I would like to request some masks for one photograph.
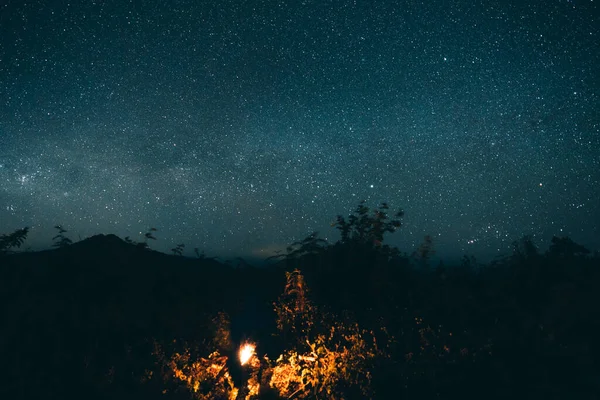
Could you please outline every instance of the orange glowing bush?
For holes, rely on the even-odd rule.
[[[349,328],[344,326],[340,331],[332,326],[328,335],[319,335],[311,342],[307,340],[305,352],[301,353],[294,350],[287,351],[277,359],[272,369],[272,375],[269,383],[282,397],[307,398],[314,396],[334,399],[343,397],[341,389],[350,385],[355,385],[361,388],[364,395],[368,395],[371,377],[369,369],[369,361],[379,354],[375,341],[368,342],[365,338],[369,333],[360,330],[357,325]]]
[[[298,269],[286,273],[287,282],[283,293],[274,307],[277,314],[277,326],[283,337],[294,344],[292,349],[285,351],[275,362],[269,384],[283,397],[306,398],[313,396],[331,398],[341,398],[342,388],[351,385],[358,386],[367,395],[371,378],[369,367],[370,362],[375,356],[384,354],[379,350],[373,333],[363,330],[355,323],[342,323],[337,316],[324,314],[308,299],[306,286],[303,275]],[[319,327],[321,333],[316,333],[315,324]],[[295,338],[289,338],[292,333]]]
[[[370,363],[375,357],[385,355],[378,347],[374,333],[362,329],[355,323],[348,322],[344,323],[336,316],[323,314],[308,300],[306,284],[299,270],[286,273],[287,281],[283,294],[274,305],[277,316],[277,327],[289,346],[273,363],[266,357],[259,359],[252,343],[243,343],[237,354],[239,363],[244,366],[247,374],[242,388],[236,387],[227,367],[228,358],[220,353],[218,348],[225,349],[231,345],[228,316],[221,312],[213,321],[216,327],[214,332],[215,337],[210,344],[218,349],[205,358],[192,359],[189,350],[174,353],[168,358],[163,356],[163,363],[167,368],[169,376],[184,384],[195,399],[255,399],[263,384],[276,391],[279,396],[286,398],[305,399],[311,397],[334,399],[343,399],[344,389],[351,386],[358,387],[365,397],[369,397],[369,389],[371,378]],[[314,327],[317,320],[320,334]]]
[[[173,377],[184,383],[187,388],[193,393],[194,398],[202,400],[215,399],[235,399],[237,395],[237,391],[229,374],[226,369],[226,365],[227,357],[220,355],[217,350],[205,358],[201,358],[197,360],[190,360],[190,356],[189,352],[173,354],[167,365],[172,371]]]
[[[315,307],[308,298],[308,290],[306,286],[304,278],[300,271],[297,269],[292,272],[286,272],[286,285],[283,293],[279,298],[278,302],[273,303],[274,309],[277,315],[277,327],[280,333],[286,339],[291,340],[296,339],[296,343],[303,343],[310,334],[314,326],[316,311]]]

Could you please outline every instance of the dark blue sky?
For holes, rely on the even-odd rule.
[[[509,252],[511,242],[528,233],[544,249],[553,235],[566,235],[593,249],[600,249],[600,44],[597,1],[492,2],[488,1],[139,1],[9,1],[0,6],[0,233],[32,226],[29,243],[34,248],[50,246],[55,224],[63,224],[73,240],[102,232],[137,238],[150,227],[158,228],[154,248],[166,251],[178,243],[206,250],[207,255],[265,257],[316,230],[332,241],[338,237],[330,226],[337,214],[347,215],[364,198],[373,207],[384,201],[405,211],[404,225],[391,242],[410,253],[427,233],[433,235],[439,256],[454,257],[467,253],[488,259]]]

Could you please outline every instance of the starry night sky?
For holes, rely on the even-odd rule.
[[[544,250],[553,235],[566,236],[592,249],[600,249],[600,2],[591,0],[503,1],[333,1],[241,1],[140,1],[106,0],[41,1],[5,0],[0,7],[0,234],[27,226],[32,228],[27,244],[34,249],[50,247],[55,224],[62,224],[74,241],[101,232],[138,239],[150,226],[159,229],[151,247],[165,252],[183,241],[188,255],[195,246],[213,256],[265,257],[316,230],[333,242],[339,237],[330,225],[338,214],[348,215],[363,198],[371,208],[384,201],[405,211],[404,225],[389,243],[409,253],[430,233],[440,257],[458,257],[466,253],[489,259],[510,252],[510,243],[529,233]]]

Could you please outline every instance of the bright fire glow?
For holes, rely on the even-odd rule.
[[[249,343],[245,343],[240,347],[239,354],[239,358],[242,365],[245,365],[251,358],[254,354],[255,350],[255,346],[253,344]]]

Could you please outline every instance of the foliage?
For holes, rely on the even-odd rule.
[[[60,225],[56,225],[54,228],[58,230],[58,234],[51,239],[56,242],[53,245],[53,247],[63,248],[72,244],[72,240],[67,237],[64,235],[67,231]]]
[[[87,257],[97,249],[87,246],[84,259],[77,246],[49,256],[45,253],[1,257],[0,293],[6,309],[6,339],[0,346],[6,364],[15,366],[3,382],[3,391],[15,398],[64,398],[69,391],[97,393],[102,398],[226,399],[285,398],[421,398],[503,399],[512,397],[549,398],[593,398],[600,390],[597,378],[600,353],[595,334],[600,328],[599,256],[568,238],[554,237],[547,252],[540,252],[528,235],[514,243],[514,252],[497,263],[485,266],[467,255],[456,265],[440,264],[436,272],[413,267],[430,262],[434,240],[426,239],[413,256],[419,262],[411,264],[409,259],[382,257],[394,251],[370,239],[375,238],[374,215],[362,208],[338,225],[344,240],[329,246],[315,234],[292,244],[289,255],[294,261],[267,268],[230,268],[226,265],[197,269],[186,260],[149,253],[138,259],[126,248],[115,246],[115,253]],[[257,341],[256,352],[246,367],[239,362],[237,339],[246,335]],[[27,240],[27,228],[0,237],[0,254],[19,247]],[[142,239],[142,247],[155,238],[152,228]],[[263,310],[267,308],[273,327],[269,325]],[[90,315],[82,325],[80,315]],[[92,268],[80,268],[82,261]]]
[[[277,327],[279,331],[285,339],[294,338],[297,343],[303,343],[309,336],[314,325],[315,307],[308,298],[308,291],[303,274],[297,269],[291,272],[286,272],[286,283],[283,294],[279,297],[278,302],[274,302],[274,309],[277,315]]]
[[[429,262],[431,258],[435,253],[433,241],[433,237],[430,235],[425,235],[424,240],[417,249],[412,255],[413,259],[415,259],[418,265],[422,268],[426,268],[429,266]]]
[[[319,254],[326,248],[328,244],[326,240],[318,237],[318,232],[313,232],[305,238],[303,240],[297,241],[286,247],[286,254],[279,254],[267,258],[267,260],[280,258],[293,259],[299,258],[311,254]]]
[[[221,311],[211,320],[212,342],[212,347],[215,348],[222,353],[230,353],[233,349],[233,344],[231,338],[231,323],[229,315],[226,313]]]
[[[464,255],[461,260],[460,267],[461,267],[465,270],[473,272],[478,270],[478,269],[482,267],[482,266],[477,260],[475,256],[472,256]]]
[[[29,227],[24,227],[26,228],[16,230],[10,234],[4,234],[0,235],[0,254],[5,254],[9,252],[13,248],[20,248],[25,241],[29,232]]]
[[[192,352],[189,345],[184,344],[182,350],[174,351],[171,355],[167,355],[163,347],[156,343],[153,353],[159,365],[163,365],[162,374],[163,382],[175,393],[185,388],[192,398],[199,400],[219,399],[228,400],[244,399],[248,400],[255,399],[259,392],[260,387],[259,376],[262,364],[268,362],[267,358],[262,362],[254,352],[242,368],[246,371],[246,378],[241,385],[237,385],[232,374],[232,366],[240,360],[232,360],[218,350],[215,350],[205,357],[199,356],[196,351]],[[184,385],[169,386],[174,381]]]
[[[423,381],[432,386],[441,386],[444,381],[444,374],[450,365],[457,368],[464,364],[471,364],[476,361],[480,362],[491,356],[493,351],[493,345],[488,339],[482,343],[474,343],[474,339],[469,340],[469,331],[455,332],[442,324],[432,324],[425,321],[423,317],[413,317],[414,324],[407,325],[403,335],[398,338],[400,350],[403,354],[404,363],[402,375],[407,384]]]
[[[214,339],[210,342],[213,350],[207,357],[193,356],[188,345],[168,356],[158,347],[154,354],[166,368],[162,373],[166,382],[172,379],[182,382],[194,399],[254,399],[262,391],[269,389],[286,398],[322,398],[341,399],[353,388],[362,396],[370,396],[371,366],[374,358],[384,356],[373,333],[360,328],[358,324],[347,317],[343,322],[338,316],[322,314],[308,299],[308,292],[303,276],[299,270],[286,273],[286,283],[283,294],[274,306],[277,316],[277,326],[281,335],[285,333],[287,349],[273,362],[265,356],[262,360],[253,353],[249,362],[241,367],[247,373],[241,382],[236,382],[232,369],[239,360],[232,360],[230,322],[227,313],[221,312],[212,320]],[[317,319],[320,326],[319,332],[313,327]]]
[[[343,216],[338,215],[336,221],[331,225],[336,227],[341,232],[341,243],[357,242],[363,244],[368,244],[377,247],[381,247],[386,233],[392,233],[402,226],[400,219],[404,214],[403,210],[397,211],[394,215],[395,219],[389,220],[387,213],[389,207],[387,203],[382,203],[377,210],[373,210],[372,214],[370,214],[370,209],[365,205],[365,201],[361,201],[354,212],[346,220]]]
[[[157,240],[153,233],[157,231],[157,229],[152,227],[144,234],[144,236],[143,241],[139,242],[137,242],[133,240],[128,236],[124,238],[125,242],[136,246],[136,247],[148,250],[150,249],[148,242],[148,240]]]
[[[538,255],[538,249],[531,235],[525,235],[520,239],[512,243],[513,247],[513,260],[526,260],[534,258]]]
[[[206,257],[205,251],[204,250],[200,251],[198,247],[194,248],[194,252],[197,258],[201,260],[210,259],[214,259],[217,257]]]
[[[365,205],[365,201],[361,201],[354,212],[346,218],[340,215],[331,225],[341,232],[341,238],[335,245],[336,249],[344,248],[348,250],[361,250],[365,248],[376,249],[378,254],[383,255],[388,259],[399,257],[401,253],[397,248],[383,245],[384,235],[396,231],[401,225],[400,219],[404,214],[402,210],[395,213],[394,218],[390,220],[388,216],[389,207],[387,203],[382,203],[377,210],[371,210]],[[326,240],[318,237],[318,232],[315,231],[302,240],[297,241],[286,247],[285,252],[279,252],[273,256],[267,258],[267,260],[277,259],[296,260],[308,256],[322,256],[327,254],[332,248]]]
[[[383,354],[378,348],[374,334],[360,328],[357,323],[347,319],[343,323],[337,315],[324,315],[308,298],[308,292],[302,273],[297,269],[292,272],[286,272],[286,283],[283,294],[274,305],[277,316],[277,327],[291,347],[278,357],[272,369],[271,387],[276,389],[280,395],[285,397],[306,398],[313,396],[317,398],[324,396],[332,399],[344,397],[343,393],[354,385],[366,396],[369,392],[369,385],[371,376],[369,363],[377,356]]]
[[[226,367],[227,357],[222,355],[217,351],[214,351],[205,358],[199,357],[193,357],[190,352],[189,348],[185,348],[182,352],[175,352],[168,359],[160,345],[156,344],[154,355],[162,365],[166,366],[162,377],[165,383],[169,383],[173,378],[177,381],[182,382],[194,399],[203,400],[215,399],[234,400],[237,394],[237,390]],[[174,390],[180,389],[176,385]]]
[[[568,258],[581,257],[590,254],[589,250],[583,246],[576,243],[568,237],[559,237],[553,236],[551,241],[551,245],[548,252],[549,256],[553,257],[562,258]]]
[[[182,256],[183,255],[183,251],[185,247],[185,244],[181,243],[183,244],[178,244],[175,248],[171,249],[174,255]]]
[[[326,334],[318,334],[312,339],[307,339],[304,346],[299,349],[287,350],[276,360],[269,383],[282,397],[303,399],[313,397],[318,398],[341,399],[347,397],[343,394],[348,392],[352,386],[356,386],[361,394],[366,397],[370,394],[370,383],[371,379],[370,364],[375,357],[381,355],[374,337],[371,332],[360,329],[357,324],[347,326],[333,323]]]

